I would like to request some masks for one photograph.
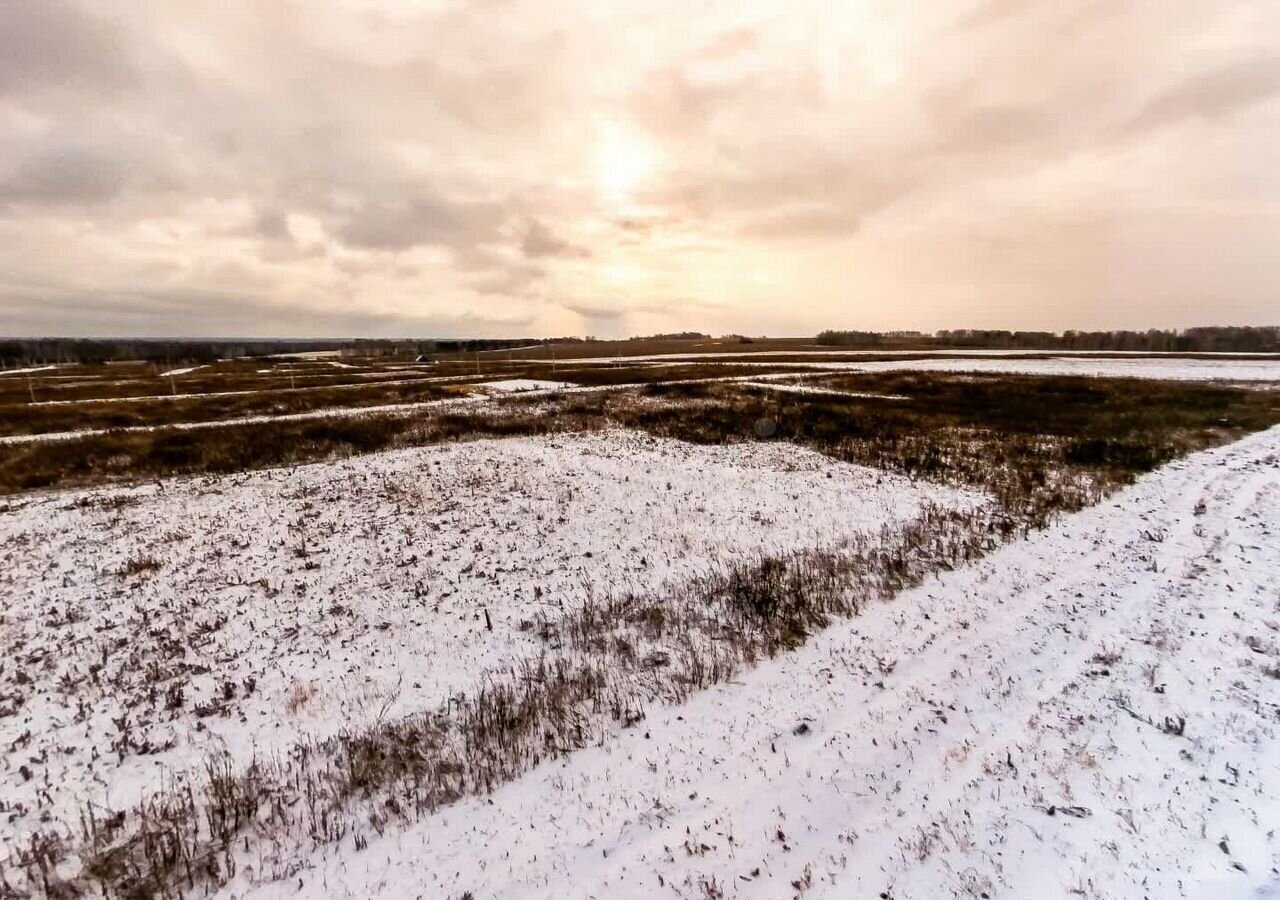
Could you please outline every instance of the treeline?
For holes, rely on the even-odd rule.
[[[251,356],[257,357],[291,353],[337,350],[343,347],[345,342],[332,340],[281,340],[131,339],[33,338],[29,339],[0,339],[0,368],[24,365],[81,363],[89,364],[139,360],[158,363],[184,363],[207,364],[221,359]]]
[[[511,349],[553,343],[580,343],[590,338],[561,337],[557,338],[460,339],[92,339],[84,338],[0,338],[0,369],[51,364],[97,364],[128,361],[142,361],[160,364],[208,364],[221,359],[254,358],[317,352],[337,352],[350,357],[411,358],[424,355]]]
[[[445,339],[423,340],[413,342],[419,354],[442,353],[477,352],[534,347],[552,343],[581,343],[592,338],[568,337],[555,338],[473,339]]]
[[[918,332],[823,331],[816,337],[817,343],[828,346],[867,348],[926,349],[994,349],[1171,352],[1280,352],[1280,326],[1222,326],[1189,328],[1184,330],[1110,331],[1075,331],[1053,332],[964,329],[938,331],[931,335]]]

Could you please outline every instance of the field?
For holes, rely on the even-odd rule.
[[[1039,353],[854,353],[796,343],[701,346],[673,343],[455,354],[428,360],[368,358],[230,360],[199,367],[131,364],[0,370],[0,897],[790,897],[1257,896],[1280,885],[1280,602],[1280,358]]]

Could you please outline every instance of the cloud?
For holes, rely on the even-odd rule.
[[[562,257],[576,259],[583,259],[591,257],[591,252],[586,248],[563,239],[542,222],[535,219],[528,224],[521,246],[525,255],[532,258],[547,257]]]
[[[1271,318],[1280,262],[1263,251],[1279,226],[1280,178],[1271,162],[1280,125],[1280,63],[1267,39],[1280,30],[1280,7],[1246,0],[1172,6],[1152,0],[941,0],[927,6],[865,0],[833,17],[824,0],[696,5],[676,15],[633,0],[427,4],[410,0],[253,4],[175,0],[143,7],[132,0],[0,0],[0,298],[6,330],[126,330],[142,333],[281,333],[318,327],[367,332],[560,333],[580,325],[603,334],[687,330],[810,332],[824,327],[934,327],[970,317],[1009,327],[1107,327],[1134,309],[1156,326],[1162,307],[1210,321],[1221,307],[1204,301],[1229,285],[1237,321]]]
[[[813,205],[799,207],[769,214],[765,217],[748,222],[741,230],[745,235],[766,238],[803,239],[816,236],[845,237],[853,234],[860,224],[857,215],[833,206]]]
[[[116,197],[128,183],[128,165],[109,149],[72,142],[44,141],[26,150],[22,157],[7,172],[0,167],[0,203],[51,205],[96,205]]]
[[[1206,120],[1217,119],[1274,99],[1280,94],[1280,55],[1263,58],[1231,62],[1214,69],[1196,74],[1157,94],[1127,125],[1128,131],[1150,130],[1191,118]]]
[[[255,211],[255,216],[249,233],[258,235],[266,240],[272,241],[291,240],[292,236],[288,226],[287,215],[281,210],[277,208],[260,208]]]
[[[1029,0],[985,0],[963,16],[957,26],[965,29],[980,28],[1016,15],[1026,9],[1029,4]]]
[[[348,214],[336,213],[338,221],[335,232],[340,239],[355,247],[377,250],[398,251],[421,245],[467,243],[479,243],[493,238],[504,217],[500,208],[493,204],[466,202],[450,202],[434,197],[420,197],[398,201],[377,200],[362,202]]]
[[[50,88],[79,91],[94,95],[131,84],[135,78],[134,66],[122,43],[123,38],[107,21],[92,14],[71,0],[2,0],[0,6],[0,95],[23,89]]]

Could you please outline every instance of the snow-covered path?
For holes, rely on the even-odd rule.
[[[1187,897],[1254,897],[1278,884],[1276,830],[1280,823],[1280,611],[1280,427],[1173,463],[1114,498],[832,628],[803,648],[677,707],[652,710],[648,720],[558,764],[545,765],[487,797],[469,800],[356,851],[348,844],[319,853],[288,880],[252,886],[255,873],[243,871],[223,897],[314,897],[688,898]]]

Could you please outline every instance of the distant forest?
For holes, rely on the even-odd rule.
[[[229,358],[262,357],[325,351],[360,357],[411,357],[430,354],[503,350],[549,344],[581,343],[595,338],[561,337],[553,338],[383,340],[379,339],[164,339],[0,338],[0,370],[17,366],[76,363],[88,364],[140,360],[162,364],[201,364]],[[817,345],[866,349],[993,349],[1170,352],[1280,352],[1280,326],[1199,327],[1182,330],[1046,332],[962,329],[929,333],[910,331],[879,332],[826,330],[816,336]],[[710,336],[695,331],[631,338],[635,341],[706,339]],[[741,344],[769,340],[729,336]]]
[[[816,338],[818,344],[837,347],[913,349],[996,349],[1169,352],[1280,352],[1280,326],[1228,326],[1224,327],[1198,327],[1181,330],[1113,331],[1066,331],[1060,334],[1052,332],[964,329],[939,331],[932,334],[915,332],[822,331]]]
[[[70,363],[89,364],[139,360],[163,364],[184,363],[204,364],[227,358],[264,357],[323,351],[339,351],[352,356],[412,356],[434,353],[504,349],[549,343],[581,342],[581,338],[534,339],[400,340],[350,339],[315,340],[201,339],[160,339],[0,338],[0,368],[41,364]]]

